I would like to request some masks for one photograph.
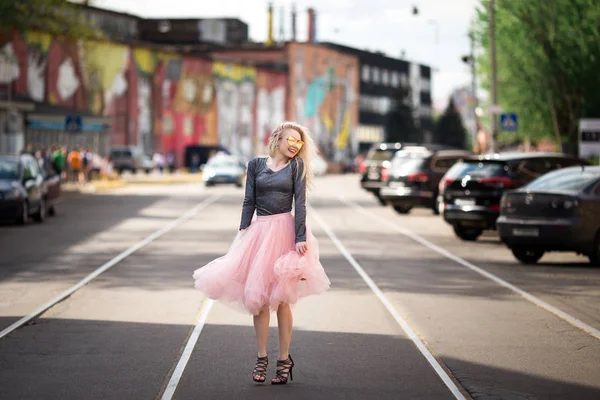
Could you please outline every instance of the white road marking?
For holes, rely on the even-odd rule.
[[[160,229],[118,255],[98,268],[72,287],[57,296],[31,313],[25,316],[0,332],[0,339],[1,339],[30,321],[65,299],[94,279],[118,263],[155,240],[166,233],[190,219],[196,214],[204,208],[219,199],[221,195],[216,195],[208,198],[201,202],[181,216],[174,220],[164,227]]]
[[[600,330],[597,329],[535,296],[521,289],[499,277],[451,253],[447,250],[436,245],[417,234],[382,217],[343,197],[339,197],[340,201],[362,213],[372,219],[377,221],[395,231],[410,238],[428,248],[469,269],[520,295],[527,300],[553,314],[597,339],[600,339]]]
[[[346,248],[316,211],[311,207],[310,211],[311,215],[315,218],[343,256],[344,256],[390,313],[402,329],[415,345],[420,352],[426,359],[453,395],[455,399],[466,400],[465,396],[461,392],[452,379],[446,372],[408,323],[398,312],[384,294]]]
[[[163,400],[168,400],[172,399],[195,346],[204,326],[214,303],[213,299],[207,299],[200,311],[198,321],[184,349],[162,397],[160,398]]]

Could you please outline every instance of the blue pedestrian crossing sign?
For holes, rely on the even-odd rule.
[[[518,117],[516,113],[502,113],[504,114],[500,114],[500,126],[502,131],[513,132],[517,131],[518,129]]]
[[[77,134],[82,132],[82,118],[79,116],[67,116],[65,122],[65,131],[68,133]]]

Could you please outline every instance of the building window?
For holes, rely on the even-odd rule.
[[[368,65],[363,65],[362,68],[362,81],[367,82],[371,81],[370,80],[370,69]]]
[[[361,96],[359,100],[359,107],[361,111],[371,112],[383,115],[387,114],[391,109],[393,105],[393,100],[387,97]]]
[[[373,83],[378,84],[380,83],[380,72],[378,68],[374,67],[373,68],[372,70],[373,74]]]
[[[429,93],[431,90],[431,83],[430,79],[424,78],[422,78],[421,81],[421,91]]]
[[[406,73],[402,73],[400,76],[400,82],[403,87],[408,87],[408,77]]]
[[[382,73],[382,84],[386,86],[389,86],[390,82],[389,81],[389,73],[387,70],[383,70]]]
[[[421,106],[420,109],[420,116],[423,117],[431,117],[432,115],[432,111],[431,107],[427,106]]]
[[[395,88],[397,88],[399,85],[399,74],[396,72],[392,72],[391,75],[391,86]]]

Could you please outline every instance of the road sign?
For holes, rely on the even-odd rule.
[[[516,113],[504,113],[500,115],[500,126],[502,131],[513,132],[517,131],[518,129],[518,118]]]
[[[81,133],[82,131],[82,118],[79,116],[67,116],[65,122],[65,132],[74,134]]]
[[[579,122],[579,156],[585,158],[592,157],[600,155],[600,119],[581,119]]]

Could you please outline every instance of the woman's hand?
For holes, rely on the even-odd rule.
[[[307,251],[307,244],[304,240],[304,242],[300,242],[296,243],[296,250],[300,255],[304,255]]]

